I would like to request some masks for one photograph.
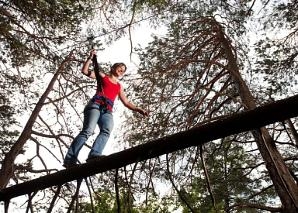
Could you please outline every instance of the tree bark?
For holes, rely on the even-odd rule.
[[[296,130],[294,125],[290,119],[288,119],[285,121],[289,127],[289,130],[293,139],[293,142],[298,149],[298,134],[297,130]]]
[[[285,120],[289,118],[298,116],[298,95],[259,107],[253,110],[235,114],[224,119],[219,120],[200,125],[189,130],[180,132],[166,137],[157,139],[143,144],[105,157],[100,160],[84,164],[79,165],[73,168],[64,170],[26,182],[0,190],[0,201],[6,201],[12,198],[50,187],[63,184],[67,182],[79,179],[110,170],[120,168],[127,165],[183,149],[193,146],[198,146],[208,142],[214,140],[238,133],[260,128],[263,126],[276,122]],[[287,110],[282,110],[287,107]]]
[[[286,213],[296,213],[298,209],[298,185],[297,185],[276,146],[275,145],[274,141],[270,135],[268,130],[264,127],[251,131],[256,141],[259,150],[266,164],[266,167],[277,193],[279,196],[284,208]],[[248,110],[252,110],[256,108],[256,104],[254,98],[247,85],[241,76],[237,63],[236,56],[233,52],[233,48],[224,33],[220,25],[216,23],[218,31],[218,36],[222,44],[222,48],[228,60],[227,68],[234,81],[238,87],[240,97],[244,106]]]
[[[53,87],[53,86],[61,72],[62,72],[65,64],[70,60],[72,56],[72,52],[70,52],[70,53],[64,60],[61,64],[57,71],[54,75],[49,84],[47,88],[39,100],[34,109],[21,134],[18,139],[11,148],[9,152],[5,155],[0,172],[0,189],[2,189],[6,187],[9,182],[10,179],[13,175],[15,170],[14,167],[14,161],[22,149],[27,140],[30,138],[32,131],[33,126],[43,105],[43,104],[48,96]]]

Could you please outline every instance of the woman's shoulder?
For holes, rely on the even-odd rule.
[[[99,73],[102,78],[108,77],[107,76],[104,72],[100,71]]]

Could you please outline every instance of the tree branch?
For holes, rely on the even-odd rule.
[[[22,149],[24,145],[31,136],[32,132],[32,128],[45,101],[47,97],[51,91],[55,82],[67,63],[71,60],[73,53],[73,51],[71,51],[68,56],[64,59],[53,77],[50,82],[47,88],[43,94],[40,98],[33,111],[30,117],[25,126],[23,131],[8,153],[6,154],[5,158],[2,163],[2,167],[0,171],[0,189],[5,188],[8,183],[10,179],[13,175],[14,169],[13,163],[16,158]]]

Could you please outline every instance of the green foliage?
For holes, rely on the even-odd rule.
[[[195,212],[199,212],[203,213],[208,212],[226,212],[227,208],[236,203],[241,203],[248,202],[262,204],[266,203],[266,199],[272,196],[267,190],[262,193],[262,196],[253,198],[255,193],[262,187],[262,181],[254,176],[250,174],[251,168],[258,163],[257,155],[251,155],[246,152],[247,147],[243,147],[243,145],[235,143],[232,141],[225,140],[220,143],[210,143],[205,146],[205,150],[204,159],[206,159],[206,165],[211,186],[212,194],[214,201],[212,201],[210,192],[207,189],[207,183],[206,176],[200,175],[200,171],[193,177],[191,182],[183,184],[183,188],[181,189],[182,195],[192,206]],[[186,205],[183,205],[185,213],[190,211]],[[251,199],[247,200],[249,196]]]
[[[115,203],[113,198],[109,192],[99,192],[94,196],[94,200],[95,202],[93,211],[92,209],[92,207],[90,203],[80,203],[81,208],[81,212],[85,212],[87,213],[92,212],[99,213],[103,212],[110,213],[116,212],[114,208],[115,208]]]
[[[80,212],[89,213],[89,212],[100,213],[104,212],[107,213],[114,213],[118,212],[118,208],[116,202],[116,197],[115,193],[112,192],[108,190],[106,191],[100,191],[94,194],[94,206],[87,202],[80,203]],[[130,205],[127,205],[127,195],[123,191],[120,195],[120,212],[125,213],[148,213],[157,212],[170,213],[166,204],[159,202],[155,199],[150,199],[145,202],[143,202],[139,204],[135,204],[135,206],[132,202]]]
[[[10,149],[13,144],[14,140],[16,139],[19,134],[18,128],[19,124],[17,120],[18,115],[21,111],[18,106],[18,98],[14,96],[14,90],[17,90],[18,88],[17,84],[21,83],[19,78],[13,76],[7,75],[6,81],[1,81],[0,84],[0,131],[1,151],[0,158],[2,161],[5,155]],[[22,83],[25,88],[27,82],[33,80],[31,79],[25,79]]]
[[[135,10],[136,9],[141,12],[148,9],[161,11],[165,9],[169,6],[168,4],[172,2],[169,0],[138,0],[134,2],[135,6]]]
[[[7,101],[6,97],[1,94],[0,95],[0,136],[1,146],[0,161],[2,161],[5,155],[10,149],[13,144],[14,141],[19,134],[19,131],[16,130],[12,128],[14,126],[18,124],[14,117],[14,108],[10,106],[10,105]]]
[[[0,23],[0,36],[1,40],[0,44],[2,51],[2,62],[5,63],[7,58],[11,58],[13,66],[20,66],[29,63],[32,57],[41,57],[50,53],[53,46],[64,42],[68,39],[77,34],[80,29],[80,24],[85,17],[90,13],[90,8],[94,2],[89,0],[80,1],[68,0],[42,1],[44,0],[32,1],[26,1],[14,0],[16,1],[5,2],[1,2],[1,7],[0,12],[1,16]]]

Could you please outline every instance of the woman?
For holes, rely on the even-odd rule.
[[[113,116],[112,114],[113,102],[118,95],[124,106],[145,116],[149,116],[147,112],[141,108],[137,107],[127,99],[122,86],[119,82],[119,79],[123,76],[126,71],[126,65],[123,63],[116,63],[111,68],[109,74],[106,74],[99,70],[99,76],[101,79],[101,88],[97,88],[96,93],[86,106],[84,110],[84,121],[82,130],[74,140],[71,145],[65,157],[63,166],[66,168],[76,165],[78,154],[82,147],[94,131],[97,124],[100,129],[99,133],[93,144],[92,148],[88,156],[87,162],[90,160],[102,157],[102,152],[108,140],[113,128]],[[91,78],[96,79],[96,73],[88,68],[92,62],[92,58],[97,53],[93,49],[82,67],[82,73]]]

